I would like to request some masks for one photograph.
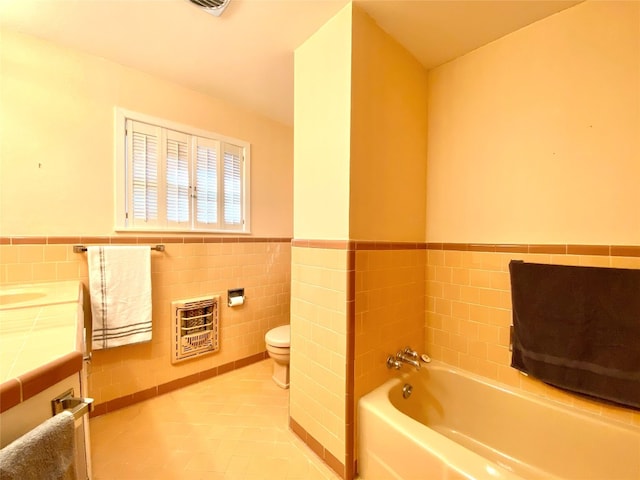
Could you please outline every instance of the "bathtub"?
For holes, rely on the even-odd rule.
[[[399,479],[410,480],[468,479],[485,480],[494,479],[517,480],[527,479],[640,480],[640,428],[574,410],[525,392],[514,392],[502,385],[433,361],[419,371],[389,381],[361,398],[358,405],[358,473],[363,480]],[[407,399],[403,398],[404,385],[411,385],[411,393]]]

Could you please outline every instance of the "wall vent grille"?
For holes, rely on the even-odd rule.
[[[172,364],[219,350],[219,314],[220,296],[208,296],[172,302],[173,326],[172,342],[174,346],[172,358]]]
[[[192,3],[204,9],[208,13],[210,13],[216,16],[220,16],[229,4],[230,0],[188,0]]]

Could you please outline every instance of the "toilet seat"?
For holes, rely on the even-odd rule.
[[[274,347],[285,348],[290,348],[290,325],[284,325],[272,329],[267,332],[265,336],[265,340],[267,344]]]

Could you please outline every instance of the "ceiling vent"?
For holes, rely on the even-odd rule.
[[[229,4],[230,0],[188,0],[192,3],[202,8],[207,12],[215,16],[220,16],[224,11]]]

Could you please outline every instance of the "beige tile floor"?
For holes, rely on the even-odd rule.
[[[279,389],[271,380],[271,360],[266,360],[111,413],[94,418],[90,422],[94,480],[129,479],[133,480],[160,479],[216,480],[220,479],[267,480],[271,479],[300,480],[335,480],[340,478],[316,456],[288,427],[288,390]]]

